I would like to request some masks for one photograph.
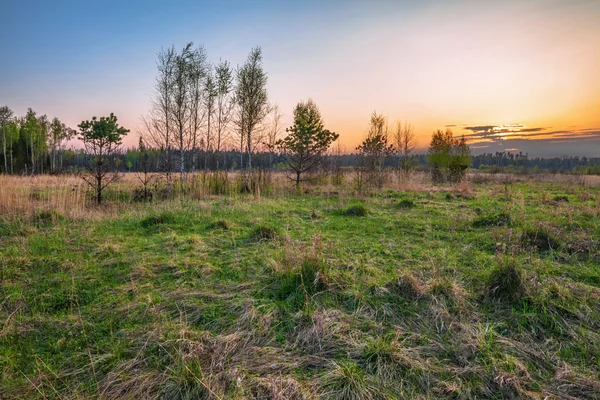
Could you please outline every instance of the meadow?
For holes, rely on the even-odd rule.
[[[459,399],[600,399],[600,181],[593,177],[551,176],[470,175],[465,183],[434,186],[420,173],[408,180],[395,177],[382,189],[356,195],[349,176],[335,186],[327,180],[295,192],[284,177],[274,176],[274,183],[259,194],[213,194],[200,175],[184,190],[140,203],[133,202],[132,191],[140,183],[129,173],[110,189],[105,206],[95,207],[82,180],[74,176],[0,177],[0,399]]]

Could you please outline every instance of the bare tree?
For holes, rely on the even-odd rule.
[[[212,155],[214,138],[213,138],[211,130],[212,126],[212,122],[215,112],[215,100],[217,96],[217,85],[213,73],[210,69],[206,76],[205,87],[206,95],[204,99],[204,105],[206,110],[207,120],[207,127],[205,147],[206,147],[204,166],[206,171],[209,167],[210,155]]]
[[[216,168],[219,169],[220,163],[220,153],[231,118],[234,105],[233,92],[233,71],[227,61],[221,61],[215,68],[216,98],[217,130],[216,135]]]
[[[192,158],[192,171],[196,170],[197,154],[197,149],[200,142],[198,139],[199,132],[206,115],[205,109],[203,106],[203,101],[206,96],[205,83],[208,68],[207,61],[207,56],[204,47],[201,46],[191,52],[189,68],[189,78],[188,82],[190,86],[189,90],[190,102],[190,122],[189,133],[191,138]]]
[[[238,123],[241,130],[241,136],[245,136],[245,140],[247,157],[246,173],[242,176],[242,190],[247,191],[252,190],[252,177],[251,179],[253,146],[255,138],[253,135],[257,127],[262,121],[268,113],[268,98],[266,86],[267,82],[267,75],[263,69],[262,64],[262,51],[260,47],[255,47],[251,51],[244,65],[237,70],[237,82],[235,90],[236,99],[238,107]]]
[[[397,121],[393,139],[399,159],[398,168],[406,174],[410,172],[411,165],[410,164],[409,157],[416,147],[416,140],[413,125],[408,122],[402,123],[401,121]]]
[[[166,175],[167,182],[171,182],[171,173],[173,168],[172,161],[172,150],[174,141],[173,137],[171,115],[171,108],[175,63],[177,53],[173,46],[169,48],[161,50],[158,54],[158,59],[157,63],[158,73],[156,80],[155,90],[152,101],[152,107],[148,116],[142,117],[142,121],[145,129],[142,133],[146,146],[160,150],[160,153],[165,156],[161,161],[163,169]]]
[[[174,64],[171,109],[171,113],[176,130],[176,135],[179,148],[179,164],[180,182],[183,182],[185,166],[185,153],[189,137],[188,133],[186,129],[190,116],[190,103],[189,99],[190,89],[189,85],[190,71],[190,66],[193,52],[192,48],[193,44],[191,41],[183,48],[181,53],[176,55]]]

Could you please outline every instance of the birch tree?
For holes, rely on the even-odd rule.
[[[268,98],[266,86],[267,84],[267,75],[262,66],[262,51],[260,47],[256,47],[251,50],[245,63],[236,72],[237,80],[235,91],[236,100],[238,108],[238,120],[240,125],[241,133],[245,140],[247,157],[246,170],[242,177],[242,190],[247,191],[252,191],[252,174],[253,135],[257,127],[262,121],[268,113]]]

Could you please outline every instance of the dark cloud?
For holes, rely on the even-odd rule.
[[[494,128],[497,128],[497,126],[493,125],[484,125],[480,126],[468,126],[463,129],[468,130],[469,130],[473,132],[489,132],[493,131]]]
[[[491,153],[498,151],[520,151],[524,153],[528,153],[530,157],[542,157],[579,156],[595,157],[599,156],[600,128],[590,128],[575,130],[565,130],[545,131],[541,130],[513,132],[499,136],[479,133],[474,133],[465,135],[474,154]]]

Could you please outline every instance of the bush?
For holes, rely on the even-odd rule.
[[[364,205],[360,204],[356,205],[353,205],[346,208],[341,211],[342,215],[349,216],[367,216],[368,212],[368,210]]]
[[[502,212],[500,213],[494,214],[481,216],[477,218],[473,221],[472,226],[476,228],[494,226],[502,226],[509,225],[512,223],[510,215],[507,213]]]
[[[507,265],[500,265],[494,269],[488,278],[486,286],[486,292],[485,294],[488,299],[512,303],[520,301],[526,297],[526,288],[518,269],[512,263]]]

